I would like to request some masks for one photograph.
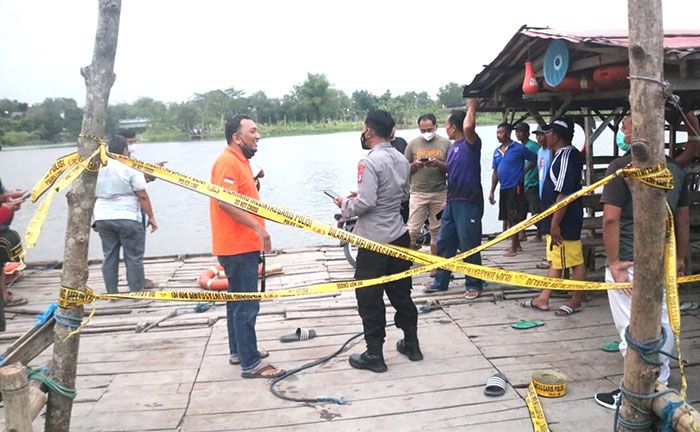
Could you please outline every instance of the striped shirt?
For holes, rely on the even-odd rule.
[[[559,194],[567,196],[580,190],[582,186],[583,157],[575,147],[570,145],[557,150],[553,158],[543,186],[542,201],[543,209],[550,207],[555,203]],[[580,240],[583,217],[583,208],[580,200],[576,200],[568,206],[560,224],[561,236],[566,240]],[[549,233],[551,226],[552,215],[541,222],[540,232]]]

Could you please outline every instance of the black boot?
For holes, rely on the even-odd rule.
[[[376,373],[382,373],[387,371],[388,369],[383,357],[382,348],[372,347],[368,347],[367,351],[366,351],[361,354],[352,354],[349,358],[349,363],[353,368],[360,369],[366,369]]]
[[[417,329],[410,329],[404,331],[404,339],[398,341],[396,345],[397,351],[402,354],[407,356],[411,361],[419,361],[423,360],[423,355],[421,351],[419,346],[419,342],[417,336]]]

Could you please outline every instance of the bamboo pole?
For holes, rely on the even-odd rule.
[[[634,167],[645,167],[664,162],[664,98],[662,86],[657,82],[663,80],[663,36],[661,0],[628,0],[630,77],[645,77],[646,79],[631,78],[630,99],[633,127],[633,140],[632,153]],[[633,283],[632,307],[629,333],[634,340],[643,341],[658,337],[660,333],[664,277],[663,254],[663,248],[659,247],[664,241],[666,216],[664,191],[632,180],[630,185],[633,198],[634,232],[634,253],[635,273]],[[625,356],[623,385],[628,391],[639,394],[648,394],[653,392],[659,369],[644,362],[637,352],[629,348]],[[620,414],[624,420],[634,423],[642,423],[651,420],[651,400],[624,397]],[[620,431],[632,430],[618,425]],[[642,409],[634,409],[633,405]]]
[[[110,90],[115,79],[113,71],[117,45],[121,5],[121,0],[99,0],[98,19],[92,63],[80,70],[86,84],[86,102],[84,107],[81,134],[104,136],[106,115]],[[71,189],[67,195],[68,207],[68,217],[65,238],[64,263],[61,279],[61,285],[83,291],[88,277],[87,263],[90,226],[94,203],[94,191],[97,174],[93,172],[85,172],[73,182]],[[57,322],[54,328],[54,346],[52,368],[52,377],[62,385],[68,388],[75,388],[75,382],[79,344],[79,335],[67,337],[72,329]],[[70,427],[70,419],[73,401],[51,392],[49,396],[45,426],[46,431],[68,431]],[[97,147],[97,143],[89,139],[81,138],[78,142],[78,153],[83,157],[89,156]],[[57,313],[78,319],[83,319],[83,307],[58,308]]]
[[[675,409],[671,421],[671,425],[674,431],[681,432],[697,432],[700,428],[700,414],[693,407],[686,403]],[[667,393],[654,399],[652,405],[653,411],[659,418],[663,417],[665,408],[671,403],[684,402],[678,393]],[[658,384],[655,389],[660,392],[669,389],[664,385]]]

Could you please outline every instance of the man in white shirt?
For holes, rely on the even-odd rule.
[[[100,235],[104,257],[102,267],[103,277],[108,293],[117,293],[119,259],[120,247],[124,250],[123,254],[126,268],[129,290],[133,292],[144,290],[144,268],[143,264],[145,228],[143,223],[141,209],[145,212],[147,219],[146,226],[151,226],[151,233],[158,228],[146,188],[146,181],[143,174],[117,161],[110,160],[107,166],[100,168],[95,191],[96,200],[94,208],[94,227]],[[129,156],[128,144],[124,137],[117,135],[109,141],[108,150],[113,153]]]

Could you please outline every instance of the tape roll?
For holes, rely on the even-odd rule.
[[[538,395],[549,398],[558,398],[564,396],[567,391],[568,380],[566,376],[554,370],[540,370],[542,371],[537,371],[532,374],[531,381],[535,390]]]

